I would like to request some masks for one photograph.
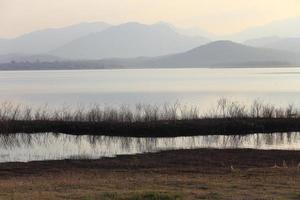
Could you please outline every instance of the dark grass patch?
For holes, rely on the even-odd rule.
[[[182,200],[182,197],[178,195],[168,193],[158,192],[143,192],[143,193],[125,194],[111,193],[107,193],[100,195],[100,199],[103,200]]]
[[[253,133],[264,133],[287,132],[296,132],[300,131],[300,118],[283,119],[273,118],[268,119],[264,118],[255,119],[251,118],[235,119],[205,119],[189,120],[167,121],[141,122],[95,122],[57,121],[22,121],[16,120],[12,121],[0,122],[0,134],[17,133],[37,133],[46,132],[63,133],[77,135],[95,135],[118,136],[147,137],[165,137],[184,136],[207,135],[243,135]]]

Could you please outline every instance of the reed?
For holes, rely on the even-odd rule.
[[[65,106],[60,109],[51,110],[46,106],[33,109],[33,107],[5,102],[0,105],[0,133],[33,132],[61,132],[75,134],[93,134],[131,136],[166,136],[171,136],[186,135],[205,134],[233,134],[258,131],[262,132],[277,131],[298,131],[300,122],[300,111],[292,105],[282,108],[256,100],[251,105],[247,105],[237,102],[222,98],[217,101],[216,106],[206,113],[201,113],[197,106],[189,106],[178,103],[160,105],[138,104],[133,107],[125,105],[116,108],[95,104],[87,108],[81,107],[73,109],[69,106]]]
[[[60,109],[53,110],[49,109],[47,105],[34,109],[31,107],[18,104],[14,104],[9,102],[5,102],[0,105],[0,122],[9,121],[56,121],[79,122],[144,122],[167,121],[190,120],[207,118],[214,119],[216,118],[221,119],[254,118],[299,118],[300,114],[299,109],[295,108],[292,104],[284,108],[275,106],[271,104],[266,104],[261,101],[255,100],[249,107],[236,101],[231,101],[222,98],[217,101],[217,106],[206,113],[200,112],[197,106],[191,106],[183,105],[179,103],[159,105],[143,104],[136,104],[133,108],[126,105],[122,105],[117,108],[102,106],[95,104],[88,108],[80,107],[73,109],[69,106],[65,106]]]

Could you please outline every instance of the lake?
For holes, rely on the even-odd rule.
[[[248,104],[257,99],[280,106],[292,104],[300,108],[300,68],[266,68],[244,69],[235,68],[227,69],[132,69],[110,70],[36,71],[0,71],[0,102],[7,101],[29,105],[36,107],[47,105],[51,108],[59,108],[66,105],[75,107],[79,105],[89,106],[95,103],[107,106],[117,107],[123,104],[130,105],[141,103],[162,105],[160,104],[179,102],[186,105],[196,105],[200,111],[205,112],[216,106],[217,100],[222,97]],[[107,156],[153,152],[176,149],[211,148],[239,148],[300,150],[300,133],[294,133],[254,134],[245,136],[209,136],[162,138],[128,138],[97,136],[78,136],[48,133],[38,134],[16,134],[0,136],[0,162],[43,160],[77,158],[99,158]]]
[[[161,151],[165,150],[186,149],[209,148],[216,148],[220,149],[237,148],[267,149],[288,150],[300,150],[300,133],[295,132],[291,133],[256,134],[240,136],[238,135],[226,136],[222,135],[206,136],[183,137],[165,138],[145,138],[123,137],[93,136],[76,136],[72,135],[48,133],[26,134],[20,134],[0,135],[0,162],[24,162],[38,160],[78,159],[95,159],[103,157],[113,157],[117,155],[126,155]]]
[[[118,106],[122,104],[132,105],[138,103],[156,104],[173,103],[178,101],[183,104],[193,105],[197,105],[199,109],[205,111],[215,106],[218,98],[223,97],[233,100],[236,100],[246,104],[256,99],[260,99],[267,103],[271,103],[282,106],[292,103],[300,107],[300,68],[265,68],[243,69],[239,68],[221,69],[197,69],[190,68],[186,69],[132,69],[110,70],[78,70],[68,71],[64,70],[58,71],[0,71],[0,101],[12,101],[17,103],[28,104],[32,106],[41,106],[46,104],[50,107],[60,107],[64,105],[76,106],[97,103],[101,105]]]

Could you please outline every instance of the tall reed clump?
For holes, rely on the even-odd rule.
[[[300,112],[292,104],[284,108],[278,107],[271,104],[266,104],[256,99],[250,106],[234,101],[222,98],[217,101],[217,105],[207,113],[201,113],[197,106],[191,106],[183,105],[179,103],[159,105],[142,104],[138,104],[132,107],[125,105],[120,106],[116,108],[106,106],[102,106],[95,104],[87,108],[79,107],[75,109],[67,106],[62,107],[64,108],[54,110],[50,109],[46,106],[34,109],[32,107],[5,102],[0,105],[0,122],[11,121],[54,121],[77,122],[89,122],[93,123],[102,122],[127,122],[131,123],[136,122],[176,121],[181,120],[217,119],[229,119],[262,118],[270,119],[275,118],[277,119],[282,118],[286,119],[291,118],[300,118]]]
[[[290,118],[299,118],[300,114],[299,109],[295,108],[293,104],[290,104],[286,107],[277,107],[273,105],[268,103],[264,103],[259,100],[254,100],[251,105],[246,106],[246,105],[236,101],[231,101],[225,98],[222,98],[217,101],[217,106],[208,113],[204,115],[207,118],[225,118],[223,119],[230,118],[261,118],[270,119],[274,118],[278,119],[283,118],[287,119]]]
[[[170,104],[165,104],[161,106],[146,104],[137,104],[134,106],[123,105],[116,107],[101,106],[97,104],[92,105],[87,108],[82,107],[72,108],[69,106],[65,106],[59,109],[52,110],[46,106],[33,109],[34,108],[18,104],[14,104],[9,102],[5,102],[0,105],[0,121],[64,121],[71,122],[69,121],[82,122],[146,122],[164,120],[171,121],[185,119],[198,119],[198,109],[195,107],[182,106],[178,103]]]

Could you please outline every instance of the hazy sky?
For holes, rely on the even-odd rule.
[[[83,22],[87,22],[102,21],[115,24],[131,21],[136,21],[149,24],[161,21],[169,22],[181,27],[197,27],[218,34],[225,34],[239,31],[252,26],[262,25],[270,22],[276,20],[284,19],[300,15],[300,0],[0,0],[0,37],[12,37],[35,30],[51,27],[58,27]]]

